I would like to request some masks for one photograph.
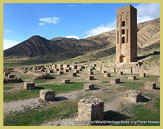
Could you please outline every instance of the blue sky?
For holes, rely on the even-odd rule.
[[[128,5],[122,3],[116,4],[118,3],[101,3],[97,4],[81,3],[73,4],[75,3],[58,3],[60,4],[54,3],[45,4],[37,3],[33,4],[21,3],[17,4],[9,3],[5,3],[4,6],[4,50],[15,45],[18,43],[23,41],[34,35],[39,35],[49,39],[56,37],[66,37],[83,38],[99,34],[103,32],[109,31],[115,28],[116,9]],[[160,4],[149,4],[151,3],[145,4],[140,4],[136,3],[132,5],[138,9],[138,22],[147,21],[156,18],[160,16]]]

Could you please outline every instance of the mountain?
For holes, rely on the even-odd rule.
[[[159,18],[149,21],[141,23],[138,24],[137,28],[138,44],[138,48],[142,48],[147,47],[150,45],[157,43],[157,45],[160,41],[160,18]],[[102,33],[98,35],[90,37],[87,38],[87,40],[95,41],[101,43],[103,43],[103,45],[109,44],[107,45],[112,45],[114,44],[115,46],[116,40],[116,31],[114,30],[111,31]]]
[[[69,55],[73,57],[74,57],[85,54],[91,51],[106,49],[108,48],[107,52],[111,51],[111,53],[115,53],[115,40],[116,42],[115,35],[116,31],[112,29],[112,31],[107,32],[94,36],[89,37],[84,39],[79,39],[58,37],[54,38],[50,40],[47,39],[38,35],[32,37],[20,43],[15,46],[8,49],[4,51],[4,56],[11,56],[28,57],[32,57],[49,55],[53,56],[60,55]],[[160,18],[156,19],[138,24],[137,34],[138,36],[138,48],[142,49],[152,47],[159,47],[160,43]]]
[[[91,41],[84,39],[79,40],[75,39],[65,38],[56,38],[49,40],[48,40],[45,38],[38,35],[34,36],[32,36],[32,37],[20,43],[15,46],[8,49],[4,51],[4,56],[18,56],[23,57],[23,56],[27,57],[31,57],[47,55],[53,55],[65,53],[70,53],[79,55],[83,54],[88,51],[93,50],[95,50],[103,47],[103,46],[93,41]]]

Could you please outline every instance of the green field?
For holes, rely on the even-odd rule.
[[[21,90],[13,92],[7,93],[4,92],[4,101],[6,102],[20,100],[26,99],[39,97],[39,91],[42,89],[51,89],[55,91],[57,93],[59,93],[69,91],[79,90],[83,88],[83,84],[85,83],[82,82],[73,82],[70,84],[63,84],[59,85],[53,84],[44,84],[37,86],[35,90]]]

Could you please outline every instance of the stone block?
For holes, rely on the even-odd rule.
[[[130,76],[129,75],[128,80],[136,80],[136,76]]]
[[[120,83],[120,78],[113,78],[109,81],[113,84],[117,84]]]
[[[4,72],[4,76],[7,77],[10,73],[11,72]]]
[[[51,100],[55,100],[55,92],[51,89],[42,89],[44,90],[40,90],[40,100],[45,101]]]
[[[59,71],[58,70],[57,75],[63,75],[65,73],[63,71]]]
[[[118,71],[118,75],[123,75],[123,71]]]
[[[106,71],[104,70],[102,70],[101,73],[106,73]]]
[[[75,69],[74,71],[75,73],[79,73],[79,70]]]
[[[77,69],[79,67],[77,65],[73,65],[72,67],[73,69]]]
[[[64,72],[69,72],[69,69],[64,69]]]
[[[72,74],[73,77],[76,77],[77,75],[76,71],[75,73],[74,71]]]
[[[94,84],[90,83],[86,84],[84,84],[84,90],[94,90],[95,88],[94,89]]]
[[[27,90],[31,90],[35,89],[35,83],[31,82],[24,82],[24,89]]]
[[[53,79],[55,78],[49,75],[51,74],[49,74],[45,72],[45,73],[39,75],[35,77],[34,76],[34,80],[41,79]]]
[[[86,80],[94,80],[94,76],[91,75],[87,75],[89,76],[86,76]]]
[[[88,74],[89,75],[93,75],[93,71],[89,71]]]
[[[91,121],[102,121],[103,119],[104,103],[102,100],[94,97],[90,97],[92,98],[85,99],[81,99],[78,103],[78,116],[76,120],[77,121],[82,122],[82,123],[87,125],[91,125]],[[88,122],[89,123],[84,123],[84,122]]]
[[[147,90],[151,90],[156,89],[156,83],[151,81],[146,81],[144,84],[144,88]]]
[[[62,79],[61,82],[63,84],[70,84],[70,80],[68,79]]]
[[[139,75],[141,77],[146,77],[146,73],[142,72],[140,72]]]
[[[110,77],[110,73],[104,73],[104,77]]]
[[[52,70],[48,70],[48,73],[54,73],[54,71]]]
[[[8,79],[14,79],[16,76],[13,74],[8,74]]]
[[[127,92],[126,90],[126,94],[125,98],[129,101],[133,103],[140,102],[142,97],[142,92],[140,91],[132,90],[128,90]]]

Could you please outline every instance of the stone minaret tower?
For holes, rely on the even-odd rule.
[[[130,5],[127,5],[127,6],[120,8],[117,9],[117,13],[116,30],[116,63],[128,63],[137,61],[137,9]]]

